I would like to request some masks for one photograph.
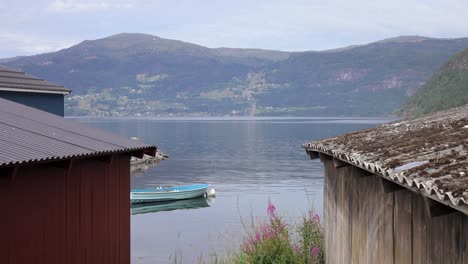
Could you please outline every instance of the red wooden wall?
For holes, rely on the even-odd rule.
[[[130,263],[130,215],[129,194],[130,184],[129,155],[115,155],[112,159],[100,158],[78,159],[73,161],[69,168],[59,163],[55,163],[19,167],[15,177],[11,178],[0,175],[0,264],[37,263],[70,263],[101,263]]]

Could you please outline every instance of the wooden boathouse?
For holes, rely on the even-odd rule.
[[[155,156],[156,147],[94,129],[49,113],[0,98],[0,213],[0,263],[5,264],[39,263],[50,264],[118,263],[125,264],[130,263],[130,204],[129,200],[130,182],[130,156],[141,157],[145,154]]]
[[[61,86],[30,75],[20,71],[0,65],[0,98],[2,98],[32,107],[60,116],[64,116],[64,96],[69,94],[71,91]]]
[[[367,263],[398,264],[413,263],[456,264],[468,263],[468,106],[462,107],[414,119],[392,122],[371,128],[305,144],[305,149],[312,159],[320,159],[324,164],[324,231],[327,263]]]

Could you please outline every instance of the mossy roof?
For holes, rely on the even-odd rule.
[[[445,203],[450,202],[452,207],[464,206],[466,210],[468,203],[468,105],[428,115],[418,118],[401,120],[389,123],[382,124],[375,127],[317,141],[310,142],[304,145],[308,153],[322,153],[366,170],[411,189],[416,189],[427,196],[431,196]]]

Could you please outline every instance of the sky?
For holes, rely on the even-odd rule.
[[[451,38],[468,37],[468,0],[292,0],[153,0],[0,0],[0,58],[37,54],[55,51],[77,44],[82,41],[102,38],[123,32],[146,33],[169,39],[175,39],[210,47],[257,48],[291,51],[323,50],[367,43],[401,35],[416,35],[441,38]]]

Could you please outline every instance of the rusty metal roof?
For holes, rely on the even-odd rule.
[[[19,71],[0,65],[0,90],[12,91],[27,92],[52,93],[67,95],[72,91],[61,86],[30,75],[23,72]]]
[[[20,165],[28,163],[61,160],[80,157],[104,155],[109,154],[127,152],[133,153],[140,152],[155,156],[156,147],[153,145],[149,145],[133,140],[122,137],[77,123],[52,114],[29,107],[0,98],[0,167]]]
[[[468,105],[414,119],[402,120],[322,140],[311,142],[304,145],[307,152],[323,153],[371,172],[436,199],[455,208],[468,205]]]

